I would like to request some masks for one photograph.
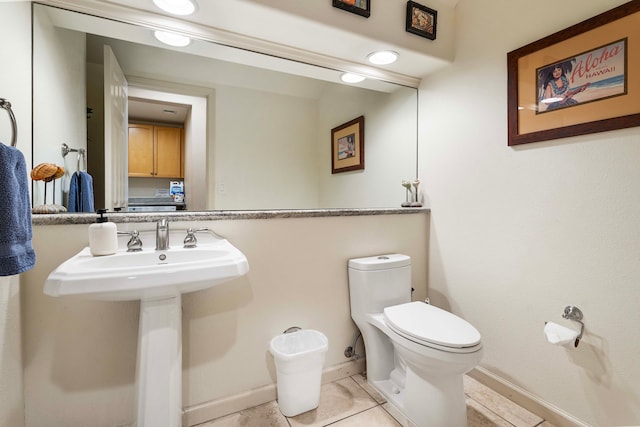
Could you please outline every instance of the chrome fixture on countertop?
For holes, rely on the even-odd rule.
[[[575,341],[574,346],[578,347],[579,342],[583,335],[585,325],[582,320],[583,318],[583,314],[581,310],[577,307],[570,305],[565,307],[562,317],[566,319],[574,321],[580,324],[581,326],[580,332]]]

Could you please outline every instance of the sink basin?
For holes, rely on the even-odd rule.
[[[209,233],[202,232],[197,234],[198,244],[196,248],[183,248],[182,242],[186,234],[185,230],[170,231],[170,249],[161,251],[155,251],[155,231],[139,232],[143,243],[143,250],[139,252],[127,252],[126,244],[128,236],[119,236],[119,247],[116,254],[107,256],[92,256],[88,247],[63,263],[50,274],[45,283],[44,293],[53,297],[75,296],[114,301],[155,299],[169,297],[189,292],[205,289],[247,273],[249,268],[246,256],[226,240]]]

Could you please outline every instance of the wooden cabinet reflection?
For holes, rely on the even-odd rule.
[[[143,124],[130,123],[128,135],[128,177],[180,178],[184,177],[184,149],[182,128],[158,126]]]

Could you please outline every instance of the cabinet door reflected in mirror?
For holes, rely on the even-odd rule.
[[[177,127],[170,127],[133,123],[129,123],[128,142],[128,177],[183,178],[183,152],[182,129]]]

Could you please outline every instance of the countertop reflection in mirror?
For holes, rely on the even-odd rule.
[[[169,188],[169,181],[183,180],[187,211],[358,208],[397,208],[403,200],[402,180],[415,178],[417,166],[417,92],[415,88],[368,78],[359,84],[345,84],[340,81],[341,72],[199,40],[184,48],[171,48],[160,43],[149,28],[34,3],[33,14],[33,130],[33,162],[63,163],[60,153],[61,143],[87,148],[89,173],[94,177],[95,207],[113,209],[116,189],[125,196],[147,197]],[[184,127],[184,176],[172,178],[145,178],[143,182],[127,180],[127,165],[115,160],[114,134],[126,133],[126,121]],[[364,170],[331,175],[331,128],[362,115],[366,117],[365,140],[366,161]],[[182,124],[155,113],[139,113],[134,117],[125,113],[124,123],[118,121],[113,103],[105,101],[105,93],[126,90],[130,99],[157,106],[159,111],[175,108],[186,110]],[[105,62],[105,50],[111,50],[126,80],[115,89],[110,81],[111,65]],[[65,164],[67,171],[56,199],[65,200],[74,166]],[[125,181],[123,188],[116,188],[114,174]],[[34,200],[40,204],[41,190],[34,186]]]
[[[194,212],[186,211],[170,213],[163,212],[147,213],[134,212],[110,214],[109,220],[118,224],[131,224],[148,223],[148,229],[155,229],[155,223],[164,217],[172,223],[186,222],[193,224],[204,221],[284,219],[297,218],[317,218],[395,215],[413,215],[430,214],[430,208],[418,207],[416,208],[363,208],[341,209],[308,209],[286,210],[240,210],[226,211],[218,210]],[[95,222],[95,215],[86,213],[68,213],[64,215],[56,214],[35,215],[32,220],[34,226],[68,225],[75,224],[91,224]]]

